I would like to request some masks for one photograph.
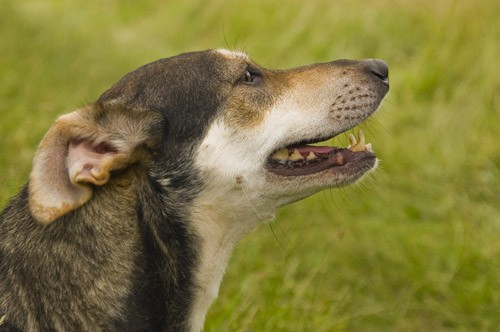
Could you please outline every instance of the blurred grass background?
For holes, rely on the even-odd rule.
[[[363,128],[382,162],[379,170],[358,186],[323,192],[279,211],[276,221],[262,225],[239,245],[232,258],[219,297],[208,313],[206,331],[500,331],[500,64],[500,2],[495,0],[471,1],[400,0],[362,1],[358,0],[258,1],[189,0],[181,1],[70,1],[2,0],[0,10],[0,207],[27,180],[32,156],[41,137],[57,116],[91,101],[125,73],[149,61],[187,51],[222,47],[246,51],[259,63],[267,67],[282,68],[342,58],[384,58],[390,65],[391,89],[382,108]],[[345,136],[332,143],[346,145]]]

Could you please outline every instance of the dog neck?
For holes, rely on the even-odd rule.
[[[237,213],[225,210],[218,206],[206,205],[198,204],[193,215],[191,220],[194,220],[194,229],[201,241],[199,256],[199,262],[195,272],[194,278],[196,286],[194,300],[190,316],[190,326],[192,331],[198,331],[202,330],[206,314],[212,302],[216,299],[223,276],[232,251],[239,240],[255,228],[258,223],[259,219],[256,215],[244,215],[242,216]],[[224,215],[219,211],[225,211]]]

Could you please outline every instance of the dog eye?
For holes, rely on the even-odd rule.
[[[262,78],[261,74],[259,72],[252,70],[247,69],[244,74],[241,78],[240,81],[246,84],[249,84],[254,85],[260,82],[261,82]]]

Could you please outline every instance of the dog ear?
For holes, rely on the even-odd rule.
[[[76,209],[88,202],[92,196],[94,186],[103,186],[109,181],[111,171],[122,168],[133,162],[132,158],[133,144],[127,144],[122,140],[117,140],[109,130],[97,125],[93,118],[93,105],[86,109],[80,110],[61,116],[43,138],[35,155],[29,182],[29,204],[31,212],[34,218],[41,223],[48,224],[67,213]]]

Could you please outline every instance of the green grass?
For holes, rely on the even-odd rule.
[[[219,297],[208,313],[206,331],[497,331],[500,327],[500,81],[500,2],[494,0],[472,1],[331,1],[327,0],[293,1],[117,1],[63,1],[3,0],[0,5],[0,206],[5,204],[27,178],[36,145],[57,116],[93,100],[123,74],[151,60],[190,50],[224,47],[247,51],[263,66],[283,68],[340,58],[383,58],[391,65],[391,90],[380,112],[363,127],[382,161],[380,169],[358,186],[325,192],[280,210],[274,223],[263,224],[239,245],[231,260]]]

